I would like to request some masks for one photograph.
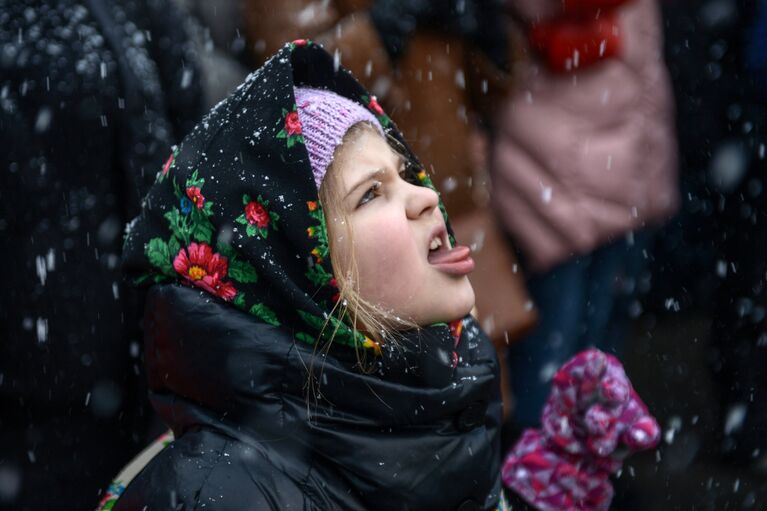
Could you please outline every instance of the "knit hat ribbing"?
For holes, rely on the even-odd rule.
[[[301,129],[309,155],[310,162],[316,186],[318,190],[333,158],[336,147],[340,145],[346,132],[354,125],[360,122],[366,122],[370,124],[384,137],[384,132],[379,122],[373,114],[360,104],[327,90],[301,87],[295,87],[294,92]]]

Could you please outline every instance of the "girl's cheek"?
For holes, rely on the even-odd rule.
[[[391,281],[392,277],[405,275],[408,268],[413,266],[412,258],[416,255],[413,249],[414,245],[407,226],[402,226],[393,221],[386,221],[385,217],[376,222],[372,222],[361,227],[360,237],[355,236],[355,242],[362,242],[357,246],[361,259],[358,264],[365,266],[367,270],[366,274],[374,281],[386,280],[389,285],[395,285]]]
[[[375,230],[380,238],[392,242],[401,244],[406,242],[411,236],[408,226],[398,215],[390,214],[392,215],[381,215],[376,223]]]

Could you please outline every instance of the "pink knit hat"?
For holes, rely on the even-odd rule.
[[[294,91],[297,107],[298,116],[301,124],[301,131],[305,141],[316,186],[319,189],[325,174],[333,158],[336,147],[340,145],[345,134],[352,126],[360,122],[366,122],[370,124],[384,137],[384,132],[379,122],[373,114],[362,105],[330,91],[311,88],[295,87]]]

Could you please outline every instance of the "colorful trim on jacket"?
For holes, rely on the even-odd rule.
[[[172,431],[168,430],[159,437],[128,463],[111,483],[107,489],[104,496],[97,507],[96,511],[108,511],[112,510],[130,482],[138,475],[148,463],[168,445],[175,439]]]

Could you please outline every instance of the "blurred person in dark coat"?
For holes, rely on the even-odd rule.
[[[655,265],[654,292],[660,304],[668,295],[677,297],[683,310],[693,307],[712,319],[709,361],[720,391],[721,421],[716,426],[719,452],[729,461],[749,466],[764,456],[767,445],[767,313],[767,290],[764,278],[767,271],[767,232],[764,228],[767,211],[765,191],[767,104],[765,71],[767,67],[767,14],[763,0],[679,0],[665,3],[667,58],[678,106],[677,132],[679,136],[684,203],[678,219],[663,232],[659,262]]]
[[[202,102],[195,55],[189,44],[180,12],[167,0],[96,0],[26,1],[0,0],[0,240],[4,287],[0,299],[0,509],[90,509],[110,477],[143,444],[146,422],[144,390],[139,390],[140,351],[137,297],[122,285],[118,269],[124,224],[139,210],[139,199],[160,169],[172,146],[198,119]]]
[[[244,3],[239,0],[174,0],[182,9],[189,13],[189,33],[199,56],[199,64],[206,109],[210,108],[230,94],[246,77],[251,66],[242,24]]]

